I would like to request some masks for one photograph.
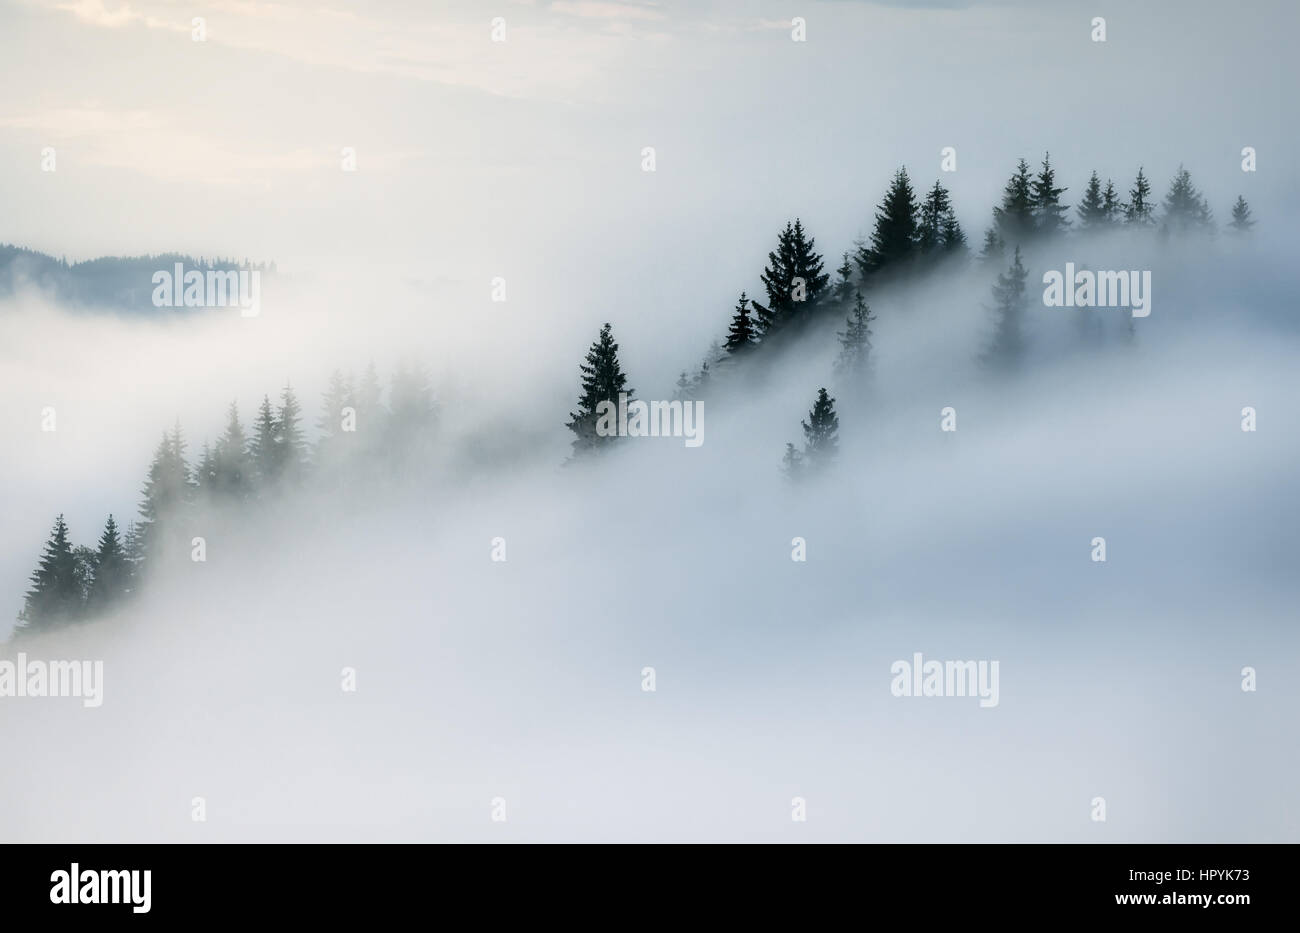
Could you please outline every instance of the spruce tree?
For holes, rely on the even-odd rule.
[[[1005,253],[1005,243],[995,228],[991,227],[986,231],[981,251],[978,258],[984,264],[996,263],[1000,264]]]
[[[870,244],[860,246],[855,258],[865,284],[878,277],[887,270],[892,274],[910,271],[911,262],[917,253],[919,207],[905,167],[897,171],[891,184],[875,215],[875,224]]]
[[[993,310],[999,315],[992,341],[981,359],[988,365],[1002,371],[1014,370],[1022,363],[1026,347],[1023,331],[1023,317],[1027,307],[1026,294],[1027,272],[1021,261],[1021,252],[1018,246],[1014,254],[1014,261],[1006,274],[999,274],[997,281],[991,289],[995,304]]]
[[[1232,220],[1228,227],[1235,233],[1247,233],[1256,224],[1251,215],[1251,211],[1243,196],[1239,196],[1232,209]]]
[[[1037,231],[1041,236],[1052,237],[1066,231],[1069,227],[1068,206],[1061,204],[1060,196],[1068,189],[1056,186],[1054,170],[1050,163],[1050,153],[1044,157],[1039,174],[1034,180],[1032,188],[1034,212]]]
[[[767,307],[753,301],[757,316],[759,333],[763,336],[780,329],[792,321],[805,319],[816,306],[829,282],[829,275],[824,273],[822,257],[815,252],[815,239],[806,236],[798,217],[793,224],[789,223],[779,236],[777,249],[769,254],[769,262],[761,277],[768,298]]]
[[[853,271],[848,252],[844,252],[842,265],[836,270],[838,278],[833,288],[832,296],[835,303],[847,303],[854,292],[852,279]]]
[[[1144,169],[1140,167],[1133,187],[1129,192],[1129,201],[1123,205],[1124,221],[1126,225],[1142,227],[1150,227],[1154,225],[1154,210],[1151,201],[1151,187],[1144,174]]]
[[[214,451],[206,440],[202,447],[200,458],[194,469],[193,480],[199,494],[206,500],[211,501],[215,495],[215,486],[218,475],[218,466]]]
[[[952,209],[949,195],[938,180],[934,185],[927,193],[920,206],[916,238],[916,246],[918,254],[923,257],[932,257],[944,248],[944,222],[951,214]]]
[[[1190,172],[1181,165],[1164,200],[1162,221],[1164,225],[1177,232],[1186,232],[1196,230],[1210,230],[1213,226],[1212,214],[1207,202],[1192,182]]]
[[[286,384],[281,393],[281,401],[275,416],[277,469],[279,475],[295,482],[301,479],[306,467],[308,447],[300,424],[301,418],[301,406],[290,386]]]
[[[1001,204],[994,208],[994,221],[998,237],[1005,243],[1016,245],[1026,244],[1032,239],[1037,227],[1035,211],[1034,183],[1027,161],[1020,159],[1016,171],[1005,185]]]
[[[632,398],[634,391],[626,386],[627,378],[618,359],[618,344],[613,340],[611,324],[605,323],[580,367],[581,379],[581,392],[576,412],[571,413],[567,426],[574,434],[572,459],[576,459],[603,449],[616,440],[617,436],[611,433],[597,433],[598,414],[597,410],[601,402],[610,402],[617,412],[620,393],[626,393],[628,400]]]
[[[1123,207],[1119,199],[1112,180],[1108,179],[1103,193],[1102,210],[1102,226],[1112,228],[1119,222]]]
[[[94,574],[87,601],[88,610],[97,613],[109,609],[130,591],[130,566],[114,518],[110,513],[100,538],[94,560]]]
[[[958,221],[952,208],[950,207],[948,213],[942,221],[942,239],[944,252],[949,255],[967,255],[967,242],[966,237]]]
[[[836,458],[838,451],[838,419],[834,406],[835,400],[828,395],[827,390],[823,387],[819,391],[809,416],[809,420],[801,422],[805,438],[805,446],[801,462],[809,471],[815,473],[825,470]]]
[[[233,400],[229,406],[226,429],[216,443],[214,452],[215,472],[213,487],[217,495],[237,501],[244,501],[250,496],[254,470],[253,461],[249,454],[249,442],[239,418],[237,405]],[[269,411],[269,399],[267,405]]]
[[[755,345],[757,337],[754,323],[750,316],[747,295],[743,291],[740,296],[731,321],[725,344],[725,351],[732,356],[742,355]]]
[[[1085,231],[1094,231],[1105,223],[1106,211],[1100,179],[1097,172],[1093,169],[1083,197],[1076,208],[1079,217],[1081,229]]]
[[[862,377],[868,369],[870,351],[872,347],[870,324],[875,318],[859,290],[856,295],[854,310],[846,320],[846,331],[837,333],[840,343],[840,350],[834,366],[836,372],[852,379]]]
[[[36,569],[30,577],[31,588],[27,591],[23,608],[18,617],[18,630],[26,634],[53,629],[78,619],[82,611],[82,594],[76,557],[63,516],[59,514],[50,537],[44,548]]]
[[[268,485],[278,480],[280,461],[277,445],[277,420],[268,395],[264,395],[254,426],[254,432],[249,448],[251,461],[261,484]]]
[[[192,490],[190,470],[184,458],[185,445],[178,423],[171,432],[165,432],[156,450],[143,488],[136,533],[139,539],[140,559],[147,566],[163,554],[172,551],[177,542],[178,523],[191,496]]]

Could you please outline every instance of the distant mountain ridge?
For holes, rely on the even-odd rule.
[[[232,259],[206,259],[175,253],[129,257],[102,257],[75,263],[23,247],[0,243],[0,299],[11,296],[23,287],[36,288],[58,301],[82,307],[154,313],[164,311],[171,313],[184,309],[155,307],[152,298],[154,290],[153,275],[160,271],[171,272],[179,262],[185,270],[252,271],[275,274],[276,263],[239,262]]]

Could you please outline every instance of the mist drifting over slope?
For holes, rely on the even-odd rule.
[[[196,506],[180,531],[207,543],[204,562],[180,547],[137,595],[100,619],[0,644],[0,658],[102,660],[103,700],[0,696],[0,840],[29,842],[234,841],[1300,841],[1295,730],[1300,701],[1296,271],[1300,185],[1289,165],[1299,6],[1284,0],[1229,7],[1216,0],[1156,0],[1107,12],[1081,0],[896,3],[503,3],[508,40],[496,44],[478,2],[187,6],[30,1],[0,8],[0,241],[73,261],[170,253],[274,261],[256,318],[234,312],[129,314],[61,304],[30,281],[0,299],[0,640],[7,637],[56,514],[89,546],[109,515],[132,520],[159,433],[180,422],[192,463],[234,400],[247,427],[263,397],[294,387],[310,437],[332,372],[425,365],[439,409],[433,453],[414,471],[374,456],[365,471],[317,476],[241,508]],[[597,459],[565,466],[583,356],[607,320],[638,398],[670,399],[680,371],[695,373],[741,291],[767,301],[759,276],[783,224],[800,217],[830,271],[869,234],[890,174],[906,165],[919,195],[941,179],[974,252],[1015,160],[1049,153],[1073,214],[1092,168],[1125,193],[1142,165],[1158,202],[1181,162],[1195,175],[1222,229],[1211,239],[1119,231],[1026,246],[1025,360],[1013,376],[980,363],[998,328],[990,288],[1008,263],[952,265],[898,286],[872,285],[871,376],[853,385],[834,370],[844,309],[715,377],[704,400],[703,443],[626,437]],[[1043,274],[1066,268],[1151,271],[1150,316],[1043,305]],[[894,696],[894,664],[923,658],[997,662],[998,698]],[[822,386],[837,400],[840,457],[818,482],[790,485],[778,468]],[[1224,230],[1236,197],[1248,198],[1259,224],[1248,237]],[[191,41],[191,16],[208,18],[206,41]],[[364,418],[355,438],[381,448]]]
[[[193,443],[215,433],[230,397],[245,408],[287,378],[311,400],[331,367],[427,352],[437,376],[442,417],[438,468],[405,482],[298,491],[244,513],[195,516],[209,559],[175,564],[115,618],[20,643],[31,656],[103,658],[105,703],[88,711],[75,700],[11,701],[0,707],[7,746],[24,749],[22,769],[6,773],[3,836],[29,840],[460,839],[1280,840],[1296,838],[1292,744],[1282,740],[1296,708],[1295,559],[1295,330],[1274,265],[1221,244],[1158,244],[1072,242],[1059,253],[1104,269],[1109,251],[1154,272],[1153,313],[1129,331],[1126,314],[1101,310],[1102,337],[1080,334],[1079,313],[1032,304],[1026,320],[1032,359],[1019,379],[992,380],[976,359],[992,325],[984,304],[991,271],[974,268],[875,296],[874,370],[867,390],[839,393],[830,374],[836,320],[827,321],[760,374],[732,373],[705,402],[705,444],[692,450],[675,438],[629,438],[601,462],[562,468],[580,339],[537,366],[527,342],[474,358],[474,346],[439,346],[437,316],[404,316],[400,300],[370,303],[363,317],[305,288],[256,321],[217,316],[193,325],[82,319],[30,299],[3,315],[6,391],[24,412],[62,398],[58,453],[25,444],[10,468],[6,579],[16,582],[57,509],[87,532],[107,506],[129,515],[144,459],[160,427],[179,415]],[[989,710],[960,697],[925,702],[890,695],[890,663],[913,656],[1000,659],[1000,703]],[[779,477],[779,456],[823,383],[838,397],[842,450],[837,470],[813,487],[792,488]],[[689,360],[700,348],[665,336],[646,356]],[[1106,795],[1112,815],[1101,827],[1079,817],[1091,796]],[[632,370],[640,398],[668,397],[670,369],[660,368],[660,391]],[[1269,688],[1243,695],[1238,672],[1255,665]],[[1108,539],[1107,563],[1088,560],[1094,535]],[[1027,256],[1033,284],[1056,255]],[[793,796],[808,800],[808,823],[789,820]],[[1257,433],[1240,431],[1242,407],[1260,412]],[[80,776],[88,759],[105,778],[89,790]],[[498,796],[510,807],[506,824],[486,818]],[[207,800],[208,822],[190,822],[194,796]],[[945,406],[956,409],[957,432],[938,430]],[[791,561],[792,538],[806,539],[808,561]],[[342,669],[356,670],[357,691],[340,690]],[[656,669],[656,692],[640,689],[645,666]],[[493,538],[504,538],[507,560],[491,561]]]

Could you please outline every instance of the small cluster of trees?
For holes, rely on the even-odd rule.
[[[187,461],[187,444],[179,422],[163,433],[148,468],[137,519],[123,534],[110,514],[96,549],[73,545],[63,515],[58,517],[38,563],[18,619],[18,633],[43,631],[100,615],[137,590],[148,569],[188,551],[188,534],[199,508],[236,508],[270,498],[310,477],[328,486],[382,469],[399,474],[426,464],[432,448],[438,413],[429,379],[421,367],[402,364],[393,375],[386,405],[373,363],[359,381],[336,370],[322,398],[316,442],[308,442],[297,395],[286,384],[276,405],[265,395],[250,430],[243,426],[236,403],[230,403],[224,431],[213,444],[205,442],[196,463]]]
[[[1164,236],[1171,233],[1214,232],[1215,222],[1207,200],[1193,183],[1190,172],[1180,164],[1161,206],[1155,203],[1150,182],[1141,166],[1125,200],[1121,198],[1111,178],[1103,185],[1097,172],[1093,170],[1076,210],[1079,230],[1090,233],[1122,227],[1158,229]],[[1022,158],[1003,189],[1001,201],[993,210],[993,224],[986,230],[980,258],[987,261],[1002,260],[1008,246],[1028,246],[1034,241],[1057,237],[1073,228],[1068,205],[1061,200],[1067,188],[1058,186],[1050,154],[1046,154],[1036,175]],[[1248,203],[1240,195],[1233,207],[1230,232],[1246,233],[1254,224]]]
[[[946,188],[938,180],[921,198],[915,193],[905,166],[896,172],[875,213],[871,236],[846,253],[833,281],[813,240],[798,218],[786,224],[760,276],[766,303],[742,291],[732,312],[724,341],[714,343],[695,376],[680,373],[674,398],[700,398],[706,393],[716,374],[801,331],[807,323],[829,312],[846,314],[834,371],[843,386],[859,390],[870,369],[872,311],[862,293],[970,257],[967,241]],[[1048,153],[1036,174],[1022,158],[1006,184],[978,258],[1001,269],[992,287],[995,332],[980,359],[992,369],[1013,372],[1024,354],[1023,318],[1027,308],[1027,275],[1021,248],[1067,234],[1075,225]],[[1157,228],[1164,234],[1214,231],[1213,212],[1181,164],[1158,211],[1143,167],[1123,199],[1112,181],[1092,172],[1076,211],[1079,231],[1091,233],[1123,228]],[[596,405],[628,390],[610,325],[606,322],[581,367],[579,409],[569,415],[575,458],[596,452],[615,438],[595,438]],[[819,458],[810,446],[802,453],[787,445],[786,472],[797,476]],[[1232,210],[1231,232],[1246,233],[1254,224],[1248,203],[1240,196]],[[816,404],[807,425],[822,423]],[[1003,266],[1010,248],[1011,264]]]

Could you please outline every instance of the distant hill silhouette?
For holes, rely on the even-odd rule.
[[[105,257],[74,263],[26,248],[0,243],[0,298],[4,298],[23,288],[36,288],[59,302],[83,307],[156,313],[203,309],[155,308],[152,299],[154,287],[152,276],[159,271],[170,271],[180,262],[186,270],[236,270],[245,269],[274,274],[275,264],[242,262],[226,259],[205,259],[174,253],[132,257]]]

